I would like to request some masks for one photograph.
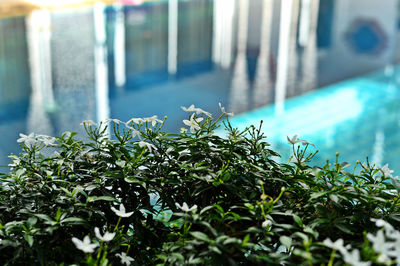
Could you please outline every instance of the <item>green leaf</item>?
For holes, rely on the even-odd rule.
[[[25,233],[24,238],[28,243],[31,248],[34,242],[34,240],[32,236],[28,234],[26,234]]]
[[[336,224],[335,226],[341,230],[342,231],[348,234],[353,235],[354,233],[348,228],[349,227],[343,224]]]
[[[24,168],[20,169],[18,169],[15,174],[16,174],[16,175],[19,179],[26,171],[26,169]]]
[[[62,220],[61,223],[86,223],[86,220],[78,217],[69,217],[67,218]]]
[[[243,247],[247,245],[247,241],[248,242],[250,238],[250,234],[247,234],[244,238],[242,244]]]
[[[197,239],[200,240],[207,242],[211,242],[211,239],[205,234],[199,231],[193,231],[195,232],[190,232],[191,235]]]
[[[179,253],[172,253],[171,256],[175,258],[179,261],[184,262],[184,259],[183,255],[182,255]]]
[[[290,248],[292,244],[292,239],[290,237],[286,236],[281,236],[279,239],[282,245],[283,244],[287,249],[291,249]]]
[[[303,227],[303,223],[301,218],[299,216],[295,215],[293,215],[293,218],[296,223],[301,227]]]
[[[207,211],[214,208],[212,207],[214,206],[208,206],[204,208],[200,211],[200,215]]]
[[[59,221],[61,216],[61,208],[59,207],[56,214],[56,221]]]
[[[88,202],[93,202],[102,200],[112,202],[118,202],[115,198],[108,196],[102,196],[96,197],[98,196],[93,196],[88,198]]]
[[[338,203],[339,199],[339,197],[338,196],[334,194],[330,194],[329,197],[329,198],[336,203]]]
[[[310,200],[319,198],[319,197],[323,196],[328,193],[330,192],[326,191],[322,191],[324,192],[320,192],[312,193],[311,196]]]
[[[54,220],[50,217],[48,215],[42,214],[34,214],[35,216],[39,218],[47,221],[54,222]]]
[[[37,223],[37,218],[35,217],[30,217],[29,219],[28,217],[27,223],[29,227],[31,227]]]
[[[218,254],[222,254],[221,250],[217,247],[215,246],[209,246],[209,250],[213,251]]]

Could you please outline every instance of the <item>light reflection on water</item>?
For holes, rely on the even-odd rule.
[[[127,7],[114,6],[54,12],[36,11],[29,16],[4,19],[0,20],[0,156],[0,165],[6,164],[8,154],[18,152],[16,141],[19,133],[58,134],[67,130],[82,133],[81,121],[89,119],[99,121],[109,116],[126,121],[133,117],[168,116],[165,130],[176,131],[183,126],[182,121],[187,116],[179,107],[194,104],[217,115],[219,102],[235,113],[240,113],[273,103],[277,73],[280,1],[264,0],[207,0],[185,1],[172,0]],[[285,138],[287,134],[297,134],[323,147],[339,147],[344,150],[352,149],[340,141],[339,133],[346,129],[346,135],[357,134],[356,125],[344,121],[362,121],[359,115],[365,113],[363,93],[349,85],[348,90],[332,91],[326,98],[318,99],[310,95],[305,97],[310,100],[289,101],[285,106],[285,112],[280,116],[274,116],[274,106],[255,110],[249,117],[255,112],[265,119],[267,134],[272,140]],[[318,1],[294,1],[289,34],[287,68],[289,72],[282,75],[287,81],[287,96],[295,96],[335,80],[317,74],[317,69],[324,74],[324,65],[318,66],[317,28]],[[380,122],[378,132],[368,123],[371,134],[364,139],[372,139],[375,161],[387,161],[384,147],[388,139],[384,122]],[[391,111],[379,111],[383,117],[392,115]],[[274,145],[283,151],[287,149],[278,142]],[[239,116],[233,121],[241,121],[245,116]],[[255,120],[244,119],[249,123]]]
[[[291,153],[291,146],[287,141],[286,136],[291,137],[295,135],[314,144],[319,151],[311,164],[322,166],[328,159],[332,164],[335,160],[336,152],[339,152],[339,162],[345,161],[351,164],[351,172],[357,160],[364,162],[368,156],[370,163],[382,166],[388,162],[389,168],[395,170],[394,175],[400,175],[400,162],[397,157],[400,152],[400,107],[398,103],[400,99],[400,91],[385,80],[384,70],[362,77],[335,84],[320,90],[290,99],[286,102],[284,112],[276,116],[274,106],[264,107],[233,118],[231,122],[235,127],[242,128],[250,124],[258,125],[260,120],[264,121],[263,128],[269,142],[283,154],[282,161],[286,163]],[[309,151],[316,151],[310,145]],[[398,66],[396,71],[400,70]]]

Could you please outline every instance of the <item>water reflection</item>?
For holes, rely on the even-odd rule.
[[[287,81],[286,93],[286,97],[293,97],[296,93],[296,89],[298,86],[298,65],[297,40],[298,28],[299,10],[300,0],[291,0],[292,2],[290,24],[288,46],[288,68],[287,73],[283,73],[286,75]],[[283,23],[283,21],[280,22]]]
[[[115,10],[115,22],[114,45],[114,64],[115,86],[121,89],[125,86],[126,82],[126,63],[125,59],[126,55],[125,50],[126,50],[125,41],[126,43],[125,36],[125,16],[123,6],[119,3],[117,3],[113,6]]]
[[[247,47],[248,16],[249,6],[249,2],[246,0],[240,0],[238,10],[238,21],[237,44],[237,53],[236,60],[234,65],[234,69],[231,87],[231,93],[230,97],[229,108],[232,112],[237,113],[242,113],[248,109],[249,99],[248,101],[249,83],[247,69],[246,53]]]
[[[299,38],[299,43],[302,48],[301,62],[300,89],[302,93],[303,93],[316,88],[317,84],[318,69],[317,64],[317,24],[318,18],[319,0],[302,0],[301,5],[300,29],[298,40]]]
[[[261,33],[260,44],[260,50],[258,58],[255,78],[254,85],[253,102],[255,107],[259,107],[268,104],[272,102],[273,81],[272,81],[270,61],[271,45],[271,34],[272,20],[273,0],[263,0],[262,17]]]
[[[213,13],[213,53],[212,57],[213,61],[216,65],[220,66],[225,69],[230,68],[232,62],[233,48],[234,19],[235,11],[235,1],[227,0],[214,0]]]
[[[31,72],[31,84],[32,90],[29,105],[27,119],[27,130],[30,132],[35,132],[39,134],[44,134],[51,135],[54,133],[49,116],[47,112],[52,110],[55,108],[55,104],[53,92],[51,72],[51,51],[50,42],[51,16],[49,11],[43,10],[35,10],[26,19],[27,34],[30,72]]]

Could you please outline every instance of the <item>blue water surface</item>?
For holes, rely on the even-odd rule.
[[[306,94],[289,99],[284,104],[284,110],[280,115],[276,108],[276,104],[245,113],[232,118],[231,122],[233,126],[242,129],[251,124],[257,125],[263,119],[263,131],[274,148],[283,154],[282,161],[287,160],[291,154],[291,147],[288,143],[287,136],[291,137],[295,135],[314,144],[316,148],[309,146],[309,151],[314,152],[317,148],[318,152],[311,164],[322,166],[328,160],[335,162],[336,153],[339,152],[339,161],[350,163],[353,168],[357,160],[364,162],[368,156],[370,162],[382,166],[389,163],[389,168],[395,170],[394,175],[398,175],[400,171],[400,89],[394,85],[393,77],[388,77],[383,70],[368,75],[334,84]]]

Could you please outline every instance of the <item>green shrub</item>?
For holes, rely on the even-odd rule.
[[[269,148],[260,127],[251,126],[242,131],[233,128],[225,120],[226,139],[213,134],[222,119],[230,115],[221,107],[222,115],[214,121],[206,111],[191,106],[183,109],[188,112],[188,119],[183,121],[190,131],[182,129],[180,134],[162,132],[163,122],[155,117],[131,120],[125,123],[118,120],[108,121],[111,127],[101,124],[97,126],[91,121],[83,121],[88,137],[86,141],[78,140],[75,133],[67,132],[56,138],[32,134],[28,136],[21,134],[22,153],[18,156],[11,155],[13,162],[9,173],[1,174],[0,199],[0,263],[6,265],[62,264],[115,265],[184,265],[188,264],[219,265],[340,265],[344,264],[359,265],[400,263],[400,226],[399,183],[387,166],[380,168],[368,163],[355,163],[362,170],[346,172],[347,164],[337,161],[318,168],[309,166],[309,162],[316,152],[312,144],[294,137],[288,140],[293,147],[293,155],[288,163],[278,163],[273,159],[280,155]]]

